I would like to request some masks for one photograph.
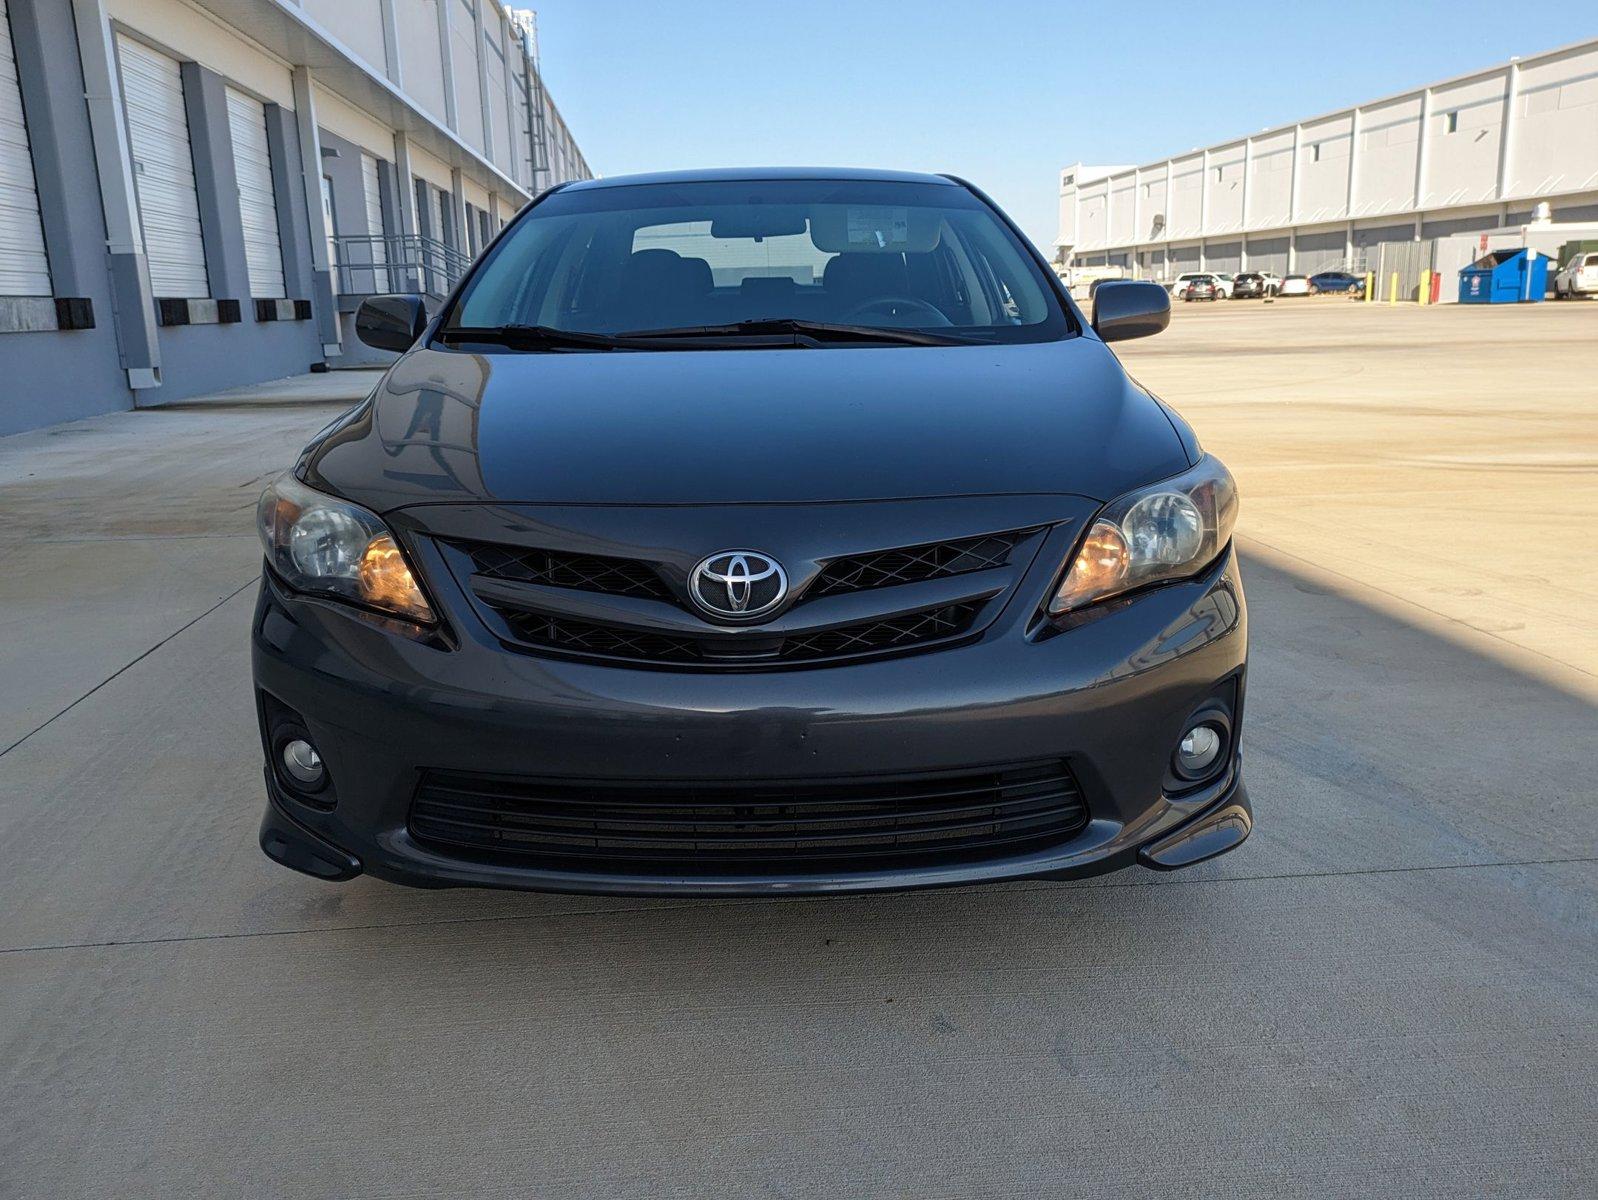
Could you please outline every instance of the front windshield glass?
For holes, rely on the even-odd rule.
[[[1070,332],[1070,322],[1036,262],[1005,223],[965,187],[938,184],[840,180],[661,183],[574,189],[550,195],[523,216],[477,269],[446,321],[445,329],[532,326],[561,331],[611,334],[786,321],[919,331],[971,342],[1053,340]]]

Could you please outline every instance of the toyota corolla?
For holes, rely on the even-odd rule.
[[[331,881],[362,874],[411,885],[704,895],[839,892],[1187,866],[1238,846],[1253,824],[1238,753],[1246,684],[1246,613],[1231,536],[1238,504],[1233,479],[1177,414],[1129,378],[1106,343],[1163,330],[1170,298],[1154,283],[1105,282],[1086,317],[1017,228],[980,191],[955,178],[879,172],[780,170],[634,176],[560,186],[521,211],[433,314],[418,294],[369,298],[356,317],[361,340],[400,353],[369,398],[319,434],[258,507],[266,563],[253,625],[254,681],[269,795],[260,844],[279,863]]]

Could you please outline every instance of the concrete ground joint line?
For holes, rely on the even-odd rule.
[[[709,904],[695,899],[630,906],[573,910],[546,914],[513,914],[303,927],[289,929],[45,944],[0,948],[0,956],[80,950],[258,939],[352,932],[496,924],[602,916],[623,916],[644,912],[676,911]],[[1456,863],[1324,871],[1288,872],[1263,875],[1140,881],[1105,881],[1062,887],[1050,882],[1012,888],[1014,892],[1109,890],[1123,888],[1169,887],[1384,875],[1426,872],[1598,863],[1598,855],[1566,858]],[[881,900],[881,894],[865,893],[854,895],[728,898],[717,901],[717,908],[763,906],[778,903],[841,903]],[[931,889],[912,894],[913,899],[925,899],[939,894],[940,889]]]
[[[41,723],[0,751],[2,758],[65,715],[136,665],[213,613],[251,586],[256,581],[254,576],[224,596],[211,606],[138,655]]]
[[[1240,533],[1235,536],[1242,542],[1254,545],[1359,587],[1367,589],[1392,601],[1427,613],[1444,621],[1497,641],[1504,645],[1590,678],[1598,679],[1598,673],[1503,637],[1498,633],[1476,627],[1446,613],[1381,587],[1361,578],[1311,560],[1253,535]]]

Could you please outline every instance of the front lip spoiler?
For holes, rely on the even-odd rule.
[[[1194,865],[1233,850],[1248,838],[1252,830],[1253,815],[1245,784],[1240,780],[1222,802],[1161,839],[1142,848],[1137,855],[1142,865],[1158,870],[1170,871]]]
[[[264,854],[281,865],[308,875],[331,882],[347,882],[363,873],[363,866],[360,860],[304,827],[283,811],[278,802],[275,782],[268,771],[267,782],[269,802],[259,830],[259,843]]]
[[[424,881],[427,886],[515,887],[541,891],[616,894],[703,896],[799,896],[860,891],[901,891],[926,887],[957,886],[1031,878],[1065,878],[1095,874],[1129,864],[1126,858],[1115,856],[1062,871],[1039,870],[1013,876],[976,873],[927,879],[933,872],[909,872],[895,883],[881,882],[870,888],[829,887],[813,879],[795,887],[796,880],[740,881],[741,886],[694,886],[685,880],[645,879],[624,881],[615,877],[589,881],[544,879],[517,884],[473,874],[467,863],[456,877]],[[1170,871],[1194,865],[1236,849],[1252,831],[1252,809],[1241,774],[1213,805],[1180,827],[1137,851],[1135,861],[1154,870]],[[363,861],[298,823],[280,804],[275,783],[268,772],[269,803],[258,834],[262,851],[280,865],[328,882],[345,882],[365,873]]]

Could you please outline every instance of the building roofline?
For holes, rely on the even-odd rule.
[[[1189,158],[1193,155],[1225,148],[1346,115],[1494,74],[1514,66],[1524,67],[1557,57],[1598,47],[1598,38],[1590,38],[1526,56],[1514,56],[1495,64],[1326,111],[1300,119],[1217,141],[1176,154],[1165,155],[1088,181],[1085,186],[1093,186],[1131,174]],[[1060,169],[1062,173],[1070,169],[1069,165]]]

